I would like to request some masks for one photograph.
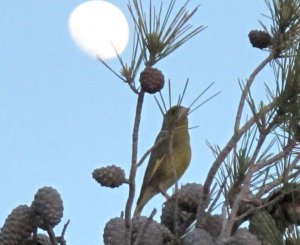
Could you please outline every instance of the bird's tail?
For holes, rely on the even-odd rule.
[[[135,210],[133,216],[140,216],[142,211],[143,207],[139,205],[137,205]]]
[[[143,209],[146,203],[148,202],[149,198],[147,199],[145,199],[144,195],[140,195],[140,197],[138,199],[136,207],[134,212],[134,216],[140,216]]]
[[[134,216],[140,216],[142,211],[144,207],[151,198],[156,194],[153,190],[149,190],[149,188],[146,190],[144,190],[142,189],[141,193],[137,201],[137,205],[135,210],[134,212]]]

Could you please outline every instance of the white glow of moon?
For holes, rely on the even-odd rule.
[[[82,3],[74,9],[69,18],[69,30],[72,38],[78,47],[93,57],[98,56],[102,59],[111,59],[122,53],[126,47],[128,42],[129,32],[128,24],[126,18],[118,8],[112,4],[105,1],[97,0],[93,0]]]

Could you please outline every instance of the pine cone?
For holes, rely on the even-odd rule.
[[[183,241],[183,245],[204,245],[202,244],[209,245],[214,245],[213,240],[209,233],[207,231],[200,229],[196,228],[190,232],[187,233],[185,237],[184,235]]]
[[[141,73],[140,76],[140,80],[141,86],[145,92],[152,94],[153,94],[161,90],[164,86],[164,76],[161,71],[155,68],[150,67],[146,67]]]
[[[168,240],[172,239],[171,234],[167,229],[160,224],[155,221],[148,218],[149,217],[141,216],[135,216],[132,220],[132,241],[133,239],[135,245],[136,239],[138,239],[138,245],[164,245]]]
[[[123,244],[126,238],[125,233],[126,235],[125,224],[125,220],[122,218],[113,218],[106,223],[103,236],[104,242],[105,245],[116,245]]]
[[[189,213],[193,213],[196,214],[201,197],[202,197],[203,189],[202,185],[194,183],[188,183],[184,185],[172,196],[173,199],[177,198],[179,207],[183,210]]]
[[[258,238],[246,229],[239,229],[231,238],[229,243],[227,244],[234,245],[261,245],[261,242],[257,239]]]
[[[290,183],[284,185],[284,186],[273,191],[269,196],[268,201],[272,201],[276,198],[278,199],[276,203],[268,207],[268,210],[279,226],[280,223],[282,229],[287,226],[295,224],[296,225],[300,225],[300,184]]]
[[[261,49],[266,48],[272,44],[272,39],[269,33],[265,31],[256,30],[252,30],[248,35],[250,42],[251,43],[253,47],[259,48]]]
[[[161,224],[167,227],[172,233],[183,234],[184,234],[186,230],[192,223],[195,219],[196,218],[195,214],[186,212],[179,207],[176,208],[176,201],[173,199],[168,199],[170,200],[166,201],[163,207],[161,217]],[[174,219],[176,219],[176,226],[177,230],[176,231],[174,230],[175,226],[175,222]],[[175,216],[175,211],[177,211],[177,213]]]
[[[102,186],[114,188],[119,186],[123,184],[125,181],[125,173],[123,169],[115,165],[110,165],[112,166],[108,166],[100,168],[94,170],[92,174],[94,179]]]
[[[51,187],[44,187],[39,189],[37,193],[35,194],[34,199],[31,206],[39,220],[39,227],[46,230],[48,226],[53,227],[57,225],[60,222],[63,215],[63,202],[57,190]]]
[[[219,236],[221,232],[222,228],[223,220],[222,215],[212,215],[208,213],[206,215],[206,222],[202,228],[208,232],[214,238]]]
[[[3,245],[19,245],[23,243],[31,234],[34,230],[33,213],[32,209],[26,205],[21,205],[12,210],[11,214],[9,214],[5,221],[4,225],[1,229],[0,236],[0,244]]]
[[[175,240],[173,239],[175,239],[173,235],[169,229],[165,226],[164,225],[160,225],[160,229],[162,233],[163,239],[163,245],[173,245]]]
[[[284,187],[287,192],[279,203],[279,205],[282,211],[285,216],[285,219],[292,224],[299,225],[300,225],[300,185],[298,184],[286,184],[288,185]]]

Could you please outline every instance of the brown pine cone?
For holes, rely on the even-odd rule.
[[[63,202],[57,190],[51,187],[44,187],[39,189],[37,193],[35,194],[34,199],[31,205],[32,208],[39,221],[39,227],[46,230],[48,226],[53,227],[57,225],[60,222],[63,215]]]
[[[267,207],[267,211],[272,215],[277,224],[281,224],[282,228],[295,224],[296,225],[300,225],[300,185],[295,183],[287,183],[282,187],[278,188],[271,193],[267,201],[271,201],[277,198],[277,201],[273,204]]]
[[[18,245],[23,244],[23,243],[31,234],[34,230],[34,221],[33,217],[34,215],[32,209],[26,205],[21,205],[12,210],[12,211],[8,216],[5,221],[4,225],[1,229],[0,236],[0,244],[3,245]]]
[[[199,245],[203,244],[208,245],[214,245],[213,240],[209,233],[206,231],[201,229],[195,228],[195,229],[189,232],[184,236],[183,241],[183,245]]]
[[[136,239],[138,239],[138,245],[163,245],[172,240],[173,238],[170,232],[167,228],[153,220],[148,218],[149,217],[141,216],[135,216],[132,220],[132,239],[135,245],[136,243]]]
[[[104,231],[103,237],[105,245],[117,245],[121,244],[125,241],[126,237],[125,220],[122,218],[113,218],[108,221],[105,226]]]
[[[186,212],[186,211],[181,209],[180,207],[176,207],[176,203],[174,199],[168,199],[170,200],[166,201],[163,207],[161,217],[161,224],[167,227],[171,232],[179,234],[184,234],[187,229],[192,223],[195,219],[196,218],[195,214]],[[175,232],[175,224],[177,229]],[[175,214],[176,211],[176,216]]]
[[[125,181],[125,173],[123,169],[115,165],[110,165],[112,166],[108,166],[100,168],[94,170],[92,174],[94,179],[102,186],[113,188],[118,187],[124,183]]]
[[[196,214],[201,197],[202,197],[203,189],[202,185],[194,183],[188,183],[184,185],[171,197],[173,198],[177,198],[179,207],[183,210],[187,212]]]
[[[229,243],[226,244],[230,245],[261,245],[262,243],[258,240],[256,236],[251,233],[248,229],[242,228],[244,229],[239,229],[231,238]]]
[[[206,216],[206,222],[202,228],[208,232],[214,238],[219,236],[222,230],[223,219],[222,215],[214,215],[207,213]]]
[[[146,67],[141,73],[140,76],[140,80],[141,86],[145,92],[152,94],[153,94],[161,90],[164,86],[164,76],[160,70],[155,68],[150,67]]]
[[[266,48],[272,44],[272,39],[269,33],[265,31],[256,30],[252,30],[248,35],[250,42],[251,43],[253,47],[259,48],[261,49]]]

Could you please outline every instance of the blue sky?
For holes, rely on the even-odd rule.
[[[72,220],[65,236],[68,243],[73,245],[90,244],[102,244],[102,234],[105,223],[111,218],[118,216],[124,208],[128,190],[127,185],[116,189],[102,188],[93,180],[91,174],[93,169],[111,164],[121,165],[129,173],[131,138],[136,98],[130,89],[95,59],[88,56],[76,47],[70,37],[68,30],[68,18],[73,9],[85,1],[33,0],[23,1],[11,0],[2,2],[0,20],[1,41],[0,56],[0,162],[1,169],[0,188],[1,195],[0,226],[13,208],[21,204],[30,204],[37,189],[44,186],[52,186],[59,191],[64,201],[65,210],[62,223],[54,229],[59,234],[65,221]],[[190,84],[183,103],[187,107],[199,93],[212,82],[216,83],[209,93],[222,92],[219,96],[192,114],[190,118],[190,126],[200,126],[191,132],[193,155],[190,167],[182,178],[181,183],[194,182],[203,183],[213,157],[205,143],[206,139],[214,144],[224,145],[232,133],[232,124],[240,93],[238,79],[245,79],[268,53],[251,47],[247,37],[249,30],[261,28],[258,20],[268,21],[260,14],[268,13],[263,0],[224,1],[218,0],[200,1],[190,0],[190,6],[201,3],[199,11],[192,20],[192,24],[209,27],[160,63],[156,65],[172,83],[174,98],[181,92],[186,79],[190,78]],[[162,117],[155,103],[153,96],[147,95],[145,101],[141,123],[139,157],[152,145],[161,125]],[[163,201],[162,196],[156,196],[143,211],[148,215],[154,207],[159,209]],[[126,5],[128,1],[110,1],[122,10],[127,17],[132,31],[132,23]],[[146,163],[138,170],[137,185],[141,184]],[[268,70],[258,77],[258,85],[268,81]],[[130,59],[130,45],[121,56],[125,61]],[[119,63],[112,59],[109,64],[119,71]],[[261,89],[256,91],[258,96],[264,93]]]

